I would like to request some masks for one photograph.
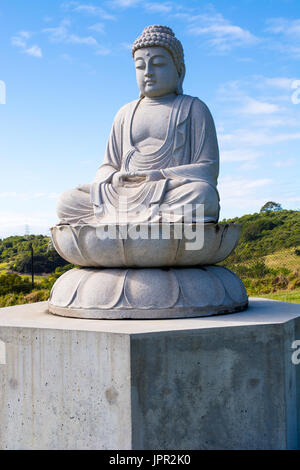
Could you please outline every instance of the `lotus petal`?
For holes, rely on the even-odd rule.
[[[124,287],[124,295],[129,304],[133,308],[142,309],[171,308],[176,304],[179,294],[179,288],[177,280],[172,270],[165,270],[152,268],[150,269],[130,269],[127,274]]]
[[[220,305],[224,302],[225,296],[225,291],[223,286],[219,279],[206,270],[199,268],[189,268],[187,269],[177,269],[176,273],[183,296],[187,303],[196,307],[205,307],[209,305],[215,306]]]
[[[111,268],[113,269],[88,269],[89,273],[83,282],[79,285],[76,298],[72,304],[72,308],[97,309],[109,309],[115,307],[119,301],[123,293],[123,288],[126,270],[117,269]]]
[[[206,270],[211,273],[219,279],[222,283],[231,299],[239,303],[243,302],[247,302],[247,296],[245,288],[242,282],[237,275],[236,275],[228,269],[224,267],[218,266],[206,266]]]

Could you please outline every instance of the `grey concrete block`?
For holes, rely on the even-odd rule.
[[[0,309],[0,449],[179,449],[300,449],[300,366],[292,363],[292,342],[300,338],[300,305],[251,298],[249,309],[244,312],[221,316],[166,320],[88,320],[57,317],[47,313],[47,303],[41,303]]]

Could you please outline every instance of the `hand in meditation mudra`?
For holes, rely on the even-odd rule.
[[[140,94],[140,98],[122,107],[116,115],[107,146],[104,162],[100,167],[92,184],[81,185],[62,194],[58,202],[57,211],[61,224],[105,224],[123,220],[123,216],[130,222],[162,221],[177,222],[187,219],[194,222],[217,222],[219,214],[219,197],[216,187],[219,168],[219,151],[214,123],[208,107],[199,99],[183,94],[182,87],[185,71],[183,48],[180,42],[168,26],[147,26],[133,44],[132,51]],[[199,218],[196,208],[198,204],[204,205],[204,217]]]

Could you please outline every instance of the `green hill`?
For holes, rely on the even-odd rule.
[[[32,235],[28,236],[13,236],[0,240],[0,307],[42,301],[48,299],[52,285],[61,274],[74,266],[69,264],[57,254],[52,245],[50,238],[42,235]],[[32,289],[31,278],[31,244],[33,248],[34,258],[34,286]]]
[[[292,247],[296,249],[300,246],[300,211],[284,210],[278,211],[268,211],[264,213],[256,213],[230,219],[226,219],[221,222],[230,222],[242,225],[242,235],[238,246],[234,254],[230,258],[231,261],[235,260],[237,262],[248,260],[254,257],[259,257],[274,253],[277,251]]]
[[[276,211],[269,211],[247,215],[238,218],[223,220],[222,222],[230,222],[242,224],[242,233],[240,241],[234,253],[227,258],[222,264],[237,273],[243,281],[247,289],[249,295],[259,295],[270,294],[272,298],[291,301],[299,302],[300,276],[300,211],[280,210]]]
[[[53,247],[49,237],[41,235],[30,235],[28,236],[13,236],[0,240],[0,270],[7,270],[25,274],[31,272],[31,254],[30,247],[32,244],[34,255],[34,271],[38,274],[53,273],[56,267],[62,267],[68,263],[60,257]]]

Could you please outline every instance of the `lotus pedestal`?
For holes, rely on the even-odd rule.
[[[87,226],[57,226],[52,229],[52,237],[55,248],[64,258],[80,267],[67,272],[59,278],[53,287],[49,302],[49,311],[54,314],[71,317],[102,319],[150,319],[195,317],[237,312],[247,308],[248,300],[244,286],[238,277],[228,269],[213,264],[226,258],[234,248],[239,238],[240,227],[232,224],[205,224],[201,227],[193,227],[203,234],[203,244],[199,243],[192,249],[188,249],[190,241],[184,237],[176,239],[175,226],[170,230],[170,239],[163,239],[163,232],[158,232],[158,238],[133,239],[130,235],[125,239],[119,238],[112,239],[99,237],[99,227]]]

